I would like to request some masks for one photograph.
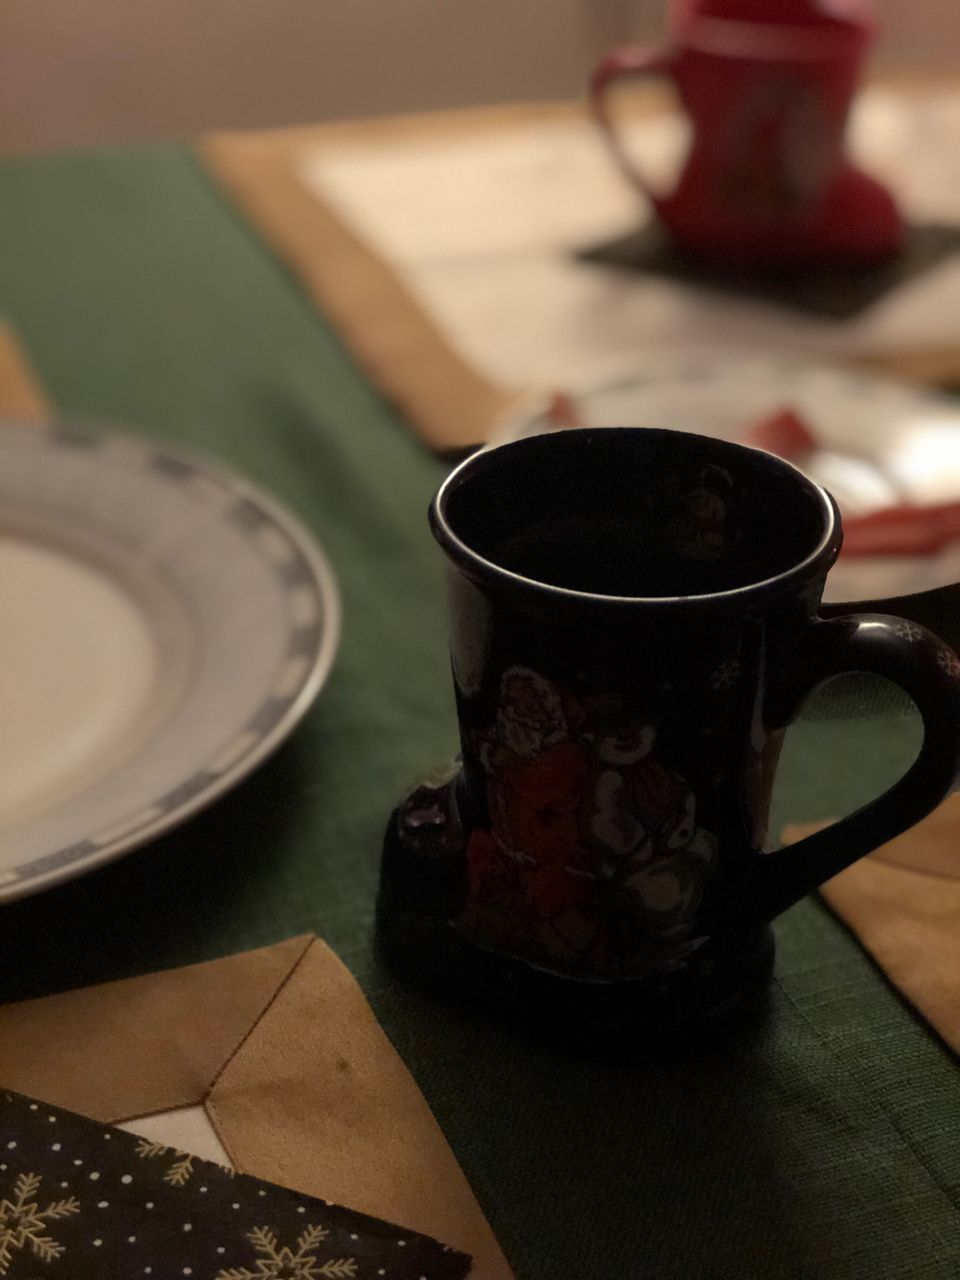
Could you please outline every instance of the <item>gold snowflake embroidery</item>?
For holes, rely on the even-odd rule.
[[[35,1198],[42,1181],[39,1175],[25,1173],[18,1176],[14,1185],[13,1199],[0,1199],[0,1275],[7,1275],[15,1251],[28,1250],[39,1260],[45,1262],[56,1261],[65,1251],[65,1247],[50,1236],[44,1234],[46,1221],[62,1219],[80,1212],[80,1202],[73,1197],[52,1202],[41,1210]]]
[[[136,1150],[139,1157],[146,1159],[153,1159],[169,1155],[174,1157],[173,1162],[164,1174],[164,1181],[173,1186],[182,1187],[188,1182],[193,1172],[193,1156],[165,1145],[144,1139],[139,1139]]]
[[[952,676],[956,676],[960,675],[960,660],[954,652],[942,645],[937,653],[936,661],[941,669],[946,673]]]
[[[357,1275],[357,1262],[352,1258],[331,1259],[321,1265],[313,1249],[330,1234],[322,1227],[308,1225],[296,1241],[297,1253],[287,1247],[282,1247],[273,1231],[267,1227],[254,1228],[247,1236],[257,1253],[263,1256],[256,1261],[257,1270],[253,1271],[245,1267],[219,1270],[216,1280],[350,1280]]]

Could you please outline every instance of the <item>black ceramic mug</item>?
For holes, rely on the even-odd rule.
[[[769,921],[823,881],[921,819],[947,795],[960,771],[960,661],[931,633],[903,618],[863,614],[824,620],[817,615],[826,576],[842,545],[839,516],[831,497],[788,463],[760,451],[685,433],[626,428],[556,432],[475,454],[449,475],[430,509],[433,532],[448,558],[452,659],[463,755],[447,772],[416,789],[392,816],[385,844],[379,907],[380,936],[391,956],[424,976],[542,1011],[580,1012],[597,1021],[687,1024],[718,1016],[764,983],[773,957]],[[921,712],[925,734],[918,758],[900,782],[865,808],[787,850],[768,852],[768,806],[782,734],[807,693],[826,678],[848,670],[880,674],[902,686]]]

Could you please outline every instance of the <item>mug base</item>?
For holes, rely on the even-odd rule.
[[[603,1040],[655,1052],[711,1039],[763,1011],[774,959],[774,939],[768,926],[731,940],[709,939],[696,954],[696,962],[681,970],[635,978],[595,980],[564,975],[508,954],[491,951],[471,941],[453,924],[467,891],[460,835],[441,799],[444,788],[420,788],[420,822],[410,826],[411,801],[393,811],[385,835],[377,908],[377,935],[380,952],[391,968],[448,1002],[471,1004],[523,1031],[552,1039],[581,1038],[584,1031]]]

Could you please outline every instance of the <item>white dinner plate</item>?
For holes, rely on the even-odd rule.
[[[30,894],[91,870],[168,830],[231,788],[277,746],[304,715],[328,673],[338,641],[339,603],[335,580],[325,557],[302,528],[255,487],[207,463],[124,436],[0,422],[0,901]]]
[[[903,502],[921,504],[960,500],[960,401],[901,382],[789,356],[775,357],[716,350],[692,353],[651,352],[638,357],[625,377],[576,392],[569,397],[579,419],[588,426],[668,427],[731,440],[740,439],[748,426],[783,408],[791,408],[813,430],[822,448],[796,463],[832,492],[847,517]],[[960,542],[933,556],[877,557],[842,557],[829,576],[825,597],[828,602],[867,600],[908,594],[960,581]],[[557,426],[541,402],[506,421],[493,444],[553,429]]]

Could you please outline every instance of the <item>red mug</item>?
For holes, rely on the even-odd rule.
[[[687,0],[673,6],[673,46],[661,52],[629,47],[607,55],[594,70],[590,85],[591,106],[618,164],[651,204],[664,227],[680,245],[695,252],[759,262],[864,261],[886,258],[900,249],[905,228],[889,192],[847,159],[844,149],[845,126],[865,54],[874,35],[874,26],[862,0]],[[611,86],[627,77],[666,76],[672,80],[693,129],[691,148],[675,188],[667,194],[655,192],[633,163],[610,114],[608,98]]]

